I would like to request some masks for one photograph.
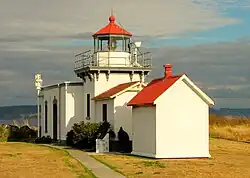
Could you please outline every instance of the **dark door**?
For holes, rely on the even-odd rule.
[[[107,104],[103,104],[102,111],[103,118],[103,122],[107,122]]]
[[[53,102],[53,140],[57,140],[57,102],[55,99]]]

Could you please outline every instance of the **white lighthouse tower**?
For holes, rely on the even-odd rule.
[[[95,111],[96,104],[93,98],[110,89],[120,84],[138,81],[140,82],[144,82],[145,76],[148,75],[151,70],[152,65],[152,61],[149,53],[141,53],[140,48],[141,42],[132,42],[131,38],[132,34],[119,26],[115,22],[115,18],[112,14],[109,18],[109,24],[104,27],[92,35],[94,43],[94,49],[75,55],[75,66],[74,70],[77,76],[84,80],[84,86],[83,84],[84,91],[84,105],[88,107],[84,107],[85,118],[92,122],[96,122]]]

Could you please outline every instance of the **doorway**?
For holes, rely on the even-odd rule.
[[[102,116],[103,122],[107,122],[107,118],[108,117],[107,113],[108,115],[107,110],[107,104],[103,104],[102,107]]]

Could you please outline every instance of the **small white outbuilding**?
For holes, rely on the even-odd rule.
[[[172,75],[172,64],[165,64],[165,75],[163,78],[155,79],[144,88],[133,98],[128,102],[128,106],[132,106],[132,121],[133,149],[132,154],[149,157],[158,158],[186,158],[211,157],[209,150],[209,106],[214,104],[213,100],[210,98],[202,91],[184,74],[178,75],[176,76]]]
[[[135,81],[133,82],[123,83],[116,86],[94,97],[93,99],[95,102],[95,114],[96,122],[104,122],[106,121],[110,123],[113,131],[114,131],[116,135],[116,139],[118,139],[117,134],[121,126],[128,134],[131,141],[132,137],[132,107],[126,105],[128,101],[132,99],[145,85],[145,84],[139,81]]]

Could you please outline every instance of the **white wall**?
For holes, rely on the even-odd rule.
[[[42,137],[45,133],[44,132],[44,128],[43,130],[44,126],[44,116],[43,118],[44,112],[44,100],[42,95],[40,98],[39,96],[39,104],[41,107],[40,118],[40,122],[41,130],[40,134]]]
[[[157,110],[156,112],[157,122],[156,126],[157,134],[156,138],[157,148],[157,157],[162,158],[170,158],[193,157],[209,157],[209,109],[207,104],[194,92],[183,82],[179,80],[169,89],[165,92],[155,101]]]
[[[113,99],[109,99],[109,100],[96,101],[96,111],[95,109],[96,115],[95,113],[96,118],[96,122],[99,123],[99,122],[103,122],[102,107],[103,104],[107,104],[107,113],[108,117],[107,119],[109,120],[107,120],[113,127],[114,122],[113,124],[114,120],[114,101]]]
[[[52,137],[53,139],[53,101],[55,97],[59,103],[59,89],[60,88],[53,88],[51,89],[43,90],[41,94],[43,94],[43,101],[41,104],[43,113],[41,116],[43,121],[42,122],[42,128],[41,128],[43,136],[47,136],[48,135]],[[48,132],[46,134],[45,131],[45,113],[44,111],[45,101],[47,101],[48,105],[47,104],[48,110],[47,119],[48,117],[47,124],[48,124],[47,127]],[[57,105],[58,117],[59,118],[59,117],[63,118],[66,117],[62,109],[60,113],[59,110],[59,104]],[[59,119],[58,119],[57,124],[58,125],[57,134],[59,137],[59,123]],[[65,97],[62,92],[60,98],[64,98]],[[59,138],[58,136],[58,140]]]
[[[116,133],[116,137],[120,127],[123,127],[124,131],[126,131],[128,134],[131,141],[132,139],[132,108],[131,106],[127,106],[127,102],[131,100],[138,92],[126,92],[118,96],[114,99],[114,123],[114,132]]]
[[[84,116],[83,89],[84,91],[83,86],[61,86],[60,89],[60,99],[59,96],[59,87],[55,88],[47,89],[42,91],[43,96],[42,107],[42,113],[41,117],[42,121],[42,136],[46,136],[48,135],[52,137],[53,139],[53,102],[54,96],[57,100],[57,109],[58,113],[57,118],[57,135],[58,135],[57,139],[62,140],[66,140],[66,136],[67,132],[71,129],[74,123],[77,123],[84,119],[83,114]],[[46,99],[48,103],[48,131],[49,132],[45,133],[45,114],[44,109],[45,103]]]
[[[100,73],[98,81],[95,81],[95,95],[97,95],[104,92],[105,91],[116,86],[120,84],[125,83],[131,82],[130,77],[128,73],[127,74],[123,73],[111,73],[109,76],[108,82],[106,76],[104,73]],[[132,82],[133,81],[140,81],[140,77],[139,74],[134,74]]]
[[[84,109],[83,111],[84,106],[83,97],[84,99],[84,94],[83,90],[84,90],[83,86],[68,86],[66,87],[65,88],[65,98],[66,100],[62,103],[65,103],[65,124],[62,125],[62,140],[66,140],[66,136],[67,132],[71,130],[74,123],[78,123],[81,121],[85,121],[84,114]]]
[[[101,73],[99,74],[99,78],[97,81],[95,75],[94,80],[90,81],[87,77],[86,80],[86,82],[84,84],[84,118],[86,118],[86,110],[87,104],[86,106],[87,101],[86,97],[89,92],[91,97],[92,98],[108,90],[109,89],[114,87],[120,84],[125,83],[131,82],[129,74],[121,73],[112,73],[109,75],[109,79],[107,81],[106,75],[105,73]],[[95,101],[91,100],[91,118],[90,122],[96,122],[95,118]],[[139,74],[134,74],[132,82],[133,81],[140,81],[140,77]]]
[[[95,104],[93,100],[90,100],[90,118],[91,118],[90,120],[86,120],[87,114],[87,94],[90,94],[90,99],[92,99],[95,95],[95,81],[91,81],[87,78],[86,77],[86,82],[84,83],[83,90],[84,91],[83,96],[83,109],[84,113],[83,118],[84,116],[85,121],[90,122],[95,122]]]
[[[94,54],[94,58],[98,64],[98,66],[103,66],[118,67],[131,66],[130,57],[130,53],[126,52],[99,52]]]
[[[156,111],[155,107],[139,107],[137,108],[133,108],[132,112],[133,118],[132,122],[133,138],[133,149],[132,154],[136,154],[142,156],[147,156],[154,157],[156,153]]]

